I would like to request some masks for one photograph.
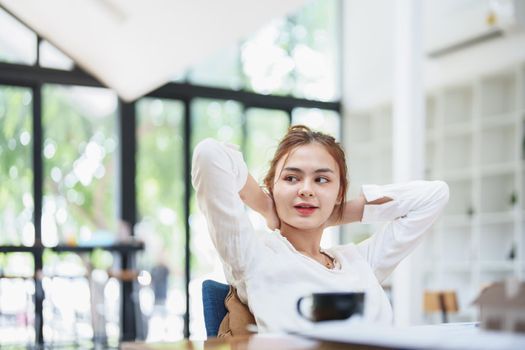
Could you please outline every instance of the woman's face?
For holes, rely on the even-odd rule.
[[[340,178],[338,165],[328,151],[321,145],[315,142],[310,144],[298,147],[291,151],[288,156],[282,157],[277,164],[274,182],[273,195],[277,213],[282,222],[299,229],[313,229],[322,227],[332,213],[335,205],[339,204]]]

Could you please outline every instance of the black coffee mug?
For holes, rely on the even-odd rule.
[[[363,315],[364,309],[365,292],[335,292],[333,293],[313,293],[312,295],[301,297],[297,302],[297,311],[302,317],[314,322],[333,320],[343,320],[355,315]],[[301,305],[303,301],[312,298],[312,304],[310,310],[310,315],[306,315],[303,313]]]

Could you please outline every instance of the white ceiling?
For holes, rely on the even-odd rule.
[[[122,99],[131,101],[165,84],[174,76],[224,47],[235,44],[272,20],[297,10],[306,0],[220,0],[49,0],[0,0],[2,5],[41,36],[52,43],[75,61],[78,65],[117,92]]]

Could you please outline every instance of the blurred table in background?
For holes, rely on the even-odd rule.
[[[118,254],[119,259],[118,264],[118,270],[111,273],[122,283],[121,298],[121,317],[120,338],[124,340],[131,340],[137,338],[137,305],[133,296],[134,288],[133,283],[136,278],[135,263],[135,254],[140,251],[144,250],[144,242],[133,239],[128,240],[109,242],[106,244],[98,244],[86,242],[79,244],[60,244],[52,247],[48,247],[38,244],[29,247],[25,246],[16,246],[6,245],[0,246],[0,254],[19,253],[29,253],[33,255],[34,263],[34,273],[32,278],[35,284],[34,300],[35,308],[35,345],[39,346],[44,344],[43,330],[43,304],[45,296],[42,284],[42,280],[44,276],[43,269],[43,258],[44,251],[48,250],[57,253],[63,253],[68,252],[80,254],[89,254],[96,250],[103,250]],[[0,278],[18,278],[21,276],[5,276],[0,270]],[[26,275],[21,277],[28,278]]]
[[[173,343],[154,343],[132,342],[121,343],[120,350],[242,350],[246,349],[255,350],[282,350],[286,349],[301,350],[326,350],[330,349],[337,350],[372,350],[387,349],[387,348],[364,345],[339,343],[324,341],[317,341],[285,334],[266,334],[262,335],[240,336],[227,339],[221,338],[214,338],[204,341],[183,340]]]

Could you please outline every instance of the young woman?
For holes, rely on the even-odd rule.
[[[241,302],[247,305],[255,318],[259,332],[298,329],[309,324],[296,313],[296,303],[299,297],[316,292],[365,291],[365,320],[387,323],[392,321],[392,308],[380,284],[415,247],[438,216],[448,200],[448,185],[441,181],[419,181],[381,186],[364,184],[361,196],[346,202],[347,170],[344,152],[333,137],[311,130],[304,126],[293,126],[280,142],[264,182],[266,189],[261,189],[248,171],[242,155],[234,146],[207,139],[198,144],[194,152],[192,178],[199,206],[206,218],[212,240],[220,255],[228,283],[234,287]],[[382,228],[368,239],[357,245],[351,244],[340,245],[324,250],[319,247],[323,231],[328,226],[357,222],[387,222]],[[262,215],[273,232],[262,235],[255,233],[244,208],[245,204]]]

